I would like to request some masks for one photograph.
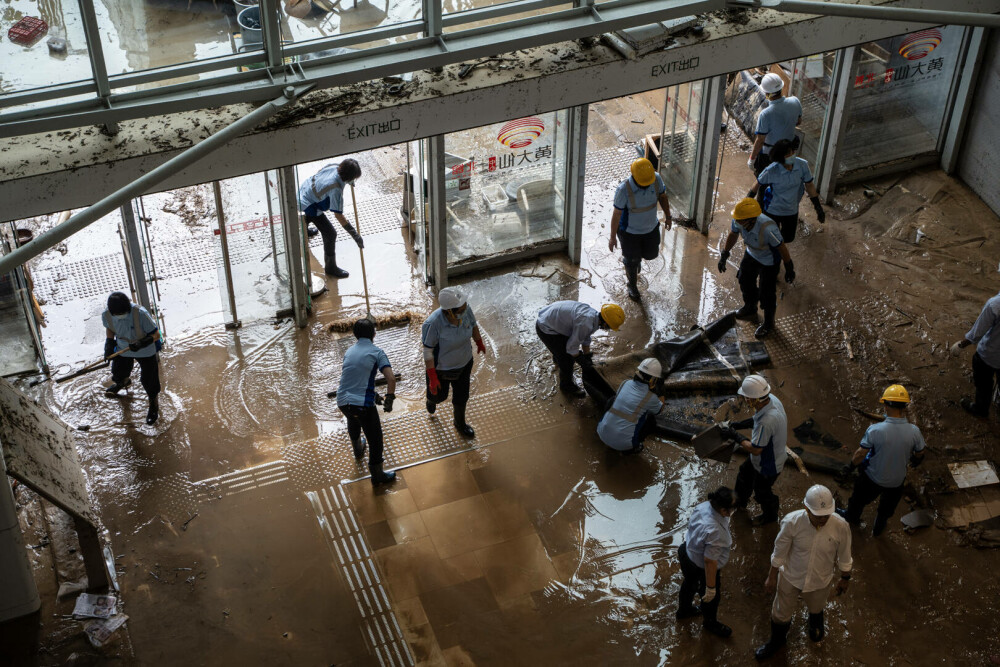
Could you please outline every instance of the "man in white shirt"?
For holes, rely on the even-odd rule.
[[[839,571],[840,577],[836,585],[838,596],[847,590],[852,566],[850,528],[847,522],[835,513],[835,502],[829,489],[821,485],[814,485],[807,491],[804,501],[805,509],[789,513],[783,518],[771,558],[771,567],[764,588],[769,593],[776,592],[771,612],[771,635],[768,641],[754,651],[757,660],[764,660],[774,655],[784,646],[798,597],[804,598],[809,611],[809,637],[814,642],[820,641],[825,633],[823,611],[835,571]]]

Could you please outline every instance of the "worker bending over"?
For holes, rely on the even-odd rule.
[[[355,458],[359,460],[364,457],[365,441],[361,437],[362,430],[369,447],[369,468],[372,486],[393,482],[396,476],[394,472],[386,472],[383,468],[383,434],[376,406],[376,393],[374,387],[376,373],[381,372],[386,379],[387,392],[383,402],[383,411],[391,412],[394,404],[396,379],[384,350],[374,345],[375,325],[371,319],[361,319],[353,324],[353,333],[357,341],[344,355],[337,395],[337,404],[347,420],[347,427]]]
[[[140,381],[149,398],[146,424],[153,425],[158,419],[158,395],[161,390],[158,355],[160,335],[156,322],[147,310],[141,306],[132,303],[123,292],[114,292],[108,297],[107,308],[102,314],[102,322],[107,331],[103,357],[107,358],[118,352],[122,352],[111,361],[112,383],[105,391],[106,395],[115,396],[131,383],[130,375],[137,361],[140,368]]]
[[[364,248],[362,237],[343,214],[343,192],[346,185],[352,185],[361,175],[361,167],[355,159],[346,159],[340,163],[333,163],[324,167],[314,175],[304,180],[300,186],[298,194],[298,200],[306,221],[314,225],[322,235],[324,251],[324,270],[327,275],[340,279],[348,277],[349,273],[338,267],[336,257],[336,245],[337,233],[324,212],[331,211],[339,223],[355,241],[359,248]]]
[[[611,405],[603,415],[597,427],[597,433],[606,446],[619,451],[636,453],[644,449],[643,441],[652,431],[655,424],[655,416],[662,411],[665,399],[654,392],[662,376],[661,362],[653,358],[646,358],[640,364],[633,378],[622,383],[617,392]]]
[[[634,161],[631,166],[631,176],[617,187],[614,198],[614,210],[611,221],[609,249],[613,253],[620,239],[627,282],[627,293],[630,298],[638,301],[640,297],[637,282],[642,260],[652,260],[658,258],[661,239],[656,209],[658,203],[665,213],[664,225],[667,231],[671,230],[672,220],[664,182],[648,159],[641,158]]]
[[[883,532],[894,513],[902,494],[908,463],[915,466],[921,463],[924,455],[925,443],[919,428],[906,420],[906,412],[910,399],[908,392],[901,384],[888,386],[880,400],[885,409],[886,417],[884,421],[870,426],[854,454],[849,469],[861,466],[861,472],[856,482],[846,510],[838,509],[838,513],[851,524],[860,524],[861,515],[866,505],[880,498],[872,533],[876,538]]]
[[[593,334],[600,329],[618,330],[625,320],[624,310],[618,304],[604,304],[599,312],[588,305],[577,301],[566,300],[553,303],[541,309],[536,322],[536,333],[551,353],[559,372],[560,390],[572,396],[581,396],[585,393],[575,382],[573,377],[574,361],[588,367],[593,365],[590,347]]]

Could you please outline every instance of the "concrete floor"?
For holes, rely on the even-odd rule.
[[[596,406],[588,399],[569,401],[556,392],[556,374],[532,327],[538,308],[560,298],[622,303],[628,318],[621,332],[595,338],[596,357],[615,357],[714,319],[740,305],[734,267],[721,276],[714,270],[727,212],[752,181],[736,136],[727,143],[715,221],[708,238],[684,228],[667,233],[661,258],[643,265],[643,304],[626,300],[621,263],[606,247],[611,195],[617,179],[587,187],[582,266],[549,256],[462,280],[487,342],[487,355],[476,362],[469,416],[478,436],[470,444],[456,436],[446,404],[432,417],[424,412],[418,322],[380,332],[376,338],[402,376],[396,411],[384,417],[388,465],[402,467],[397,485],[374,492],[350,453],[342,418],[325,392],[334,388],[348,338],[328,333],[326,325],[361,310],[360,272],[352,252],[344,262],[352,274],[314,302],[314,318],[305,330],[263,321],[231,333],[218,326],[176,333],[162,362],[165,387],[159,423],[144,426],[145,398],[140,391],[120,400],[105,399],[94,375],[44,389],[42,396],[69,424],[91,426],[78,443],[96,503],[115,552],[129,637],[100,655],[81,647],[76,623],[42,613],[48,632],[38,664],[57,664],[75,649],[87,660],[139,664],[693,664],[745,664],[766,633],[770,599],[762,589],[776,526],[756,530],[739,514],[733,521],[735,551],[726,570],[720,618],[734,627],[734,637],[723,642],[673,618],[680,575],[675,555],[690,509],[718,484],[732,484],[736,465],[700,460],[683,444],[655,439],[641,456],[620,457],[595,437]],[[791,250],[800,280],[780,289],[778,332],[769,344],[775,367],[765,372],[796,426],[811,417],[844,446],[820,451],[845,462],[869,422],[852,408],[877,411],[876,398],[889,381],[904,381],[915,395],[912,412],[931,448],[926,466],[914,472],[897,518],[911,505],[935,508],[939,525],[908,535],[896,521],[879,541],[855,530],[856,574],[849,592],[829,604],[827,640],[815,646],[804,636],[804,612],[796,617],[787,653],[774,664],[987,664],[1000,654],[994,627],[1000,586],[991,566],[996,554],[972,548],[978,527],[947,528],[960,508],[993,502],[989,492],[958,492],[948,484],[947,461],[997,456],[996,422],[966,419],[956,400],[969,392],[967,359],[948,358],[944,343],[958,339],[996,288],[997,218],[961,184],[937,172],[924,171],[872,184],[880,194],[868,200],[855,187],[840,194],[822,234],[810,210]],[[429,313],[433,306],[399,229],[375,233],[365,243],[377,313],[403,308]],[[602,104],[591,117],[591,150],[619,151],[624,166],[639,135],[658,131],[660,97],[652,94]],[[818,480],[848,497],[826,474],[803,475],[789,465],[776,487],[784,513],[798,508],[805,489]],[[63,359],[78,359],[79,331],[72,342],[52,343]],[[708,424],[712,410],[695,406],[682,416]],[[66,614],[67,601],[46,604],[47,613]]]

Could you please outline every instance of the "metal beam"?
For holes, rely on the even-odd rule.
[[[242,118],[137,179],[59,225],[43,233],[27,244],[0,258],[0,275],[4,274],[61,242],[123,204],[136,197],[178,172],[201,159],[227,142],[252,129],[308,91],[309,87],[299,88],[287,87],[282,96],[260,107]]]
[[[145,271],[142,259],[143,255],[132,202],[128,201],[121,205],[122,225],[128,251],[128,267],[139,304],[155,316],[155,311],[152,307]]]
[[[428,272],[438,290],[447,286],[448,275],[447,258],[447,223],[445,181],[445,135],[436,135],[427,139],[427,168],[429,173],[423,174],[429,186],[428,197],[430,213],[426,220],[428,227],[428,237],[427,252]]]
[[[278,172],[278,195],[281,214],[289,283],[291,293],[293,318],[299,329],[307,326],[310,306],[311,274],[309,267],[309,248],[305,238],[305,229],[298,208],[295,167],[283,167]]]
[[[821,141],[825,149],[822,155],[823,162],[818,165],[817,181],[820,197],[828,204],[832,202],[839,171],[839,139],[846,131],[850,102],[853,92],[854,72],[857,60],[858,47],[852,46],[841,50],[835,62],[831,80],[832,86],[829,105],[825,119]]]
[[[566,164],[567,177],[565,189],[567,196],[565,215],[568,247],[567,252],[572,263],[579,265],[581,261],[582,251],[583,222],[585,197],[587,140],[589,113],[589,105],[580,105],[569,109],[570,121],[569,125],[568,146],[569,153]]]
[[[96,91],[102,105],[107,106],[107,100],[110,95],[110,89],[103,51],[103,46],[95,10],[93,4],[93,0],[79,0],[83,25],[94,82],[96,86]]]
[[[947,174],[953,174],[957,168],[960,149],[963,142],[976,88],[980,75],[980,68],[985,54],[987,42],[987,31],[982,28],[975,28],[969,31],[965,56],[959,75],[959,79],[953,102],[948,107],[949,112],[947,121],[942,133],[943,141],[941,153],[941,167]]]
[[[783,12],[827,16],[838,16],[854,18],[925,22],[936,25],[957,25],[991,27],[1000,27],[1000,16],[980,13],[940,10],[912,9],[907,7],[849,4],[811,0],[729,0],[728,5],[735,8],[764,8]]]
[[[716,184],[719,179],[718,168],[720,136],[724,105],[724,98],[726,86],[726,75],[721,75],[704,80],[702,91],[702,100],[698,131],[698,155],[693,173],[695,181],[692,208],[692,216],[702,234],[708,233],[715,203]],[[732,125],[727,131],[734,132]]]

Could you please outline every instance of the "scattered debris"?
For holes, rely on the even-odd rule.
[[[102,647],[108,643],[112,639],[115,632],[124,625],[128,618],[126,614],[119,614],[110,618],[91,621],[85,624],[84,630],[88,638],[92,645],[98,648]]]
[[[903,516],[901,521],[908,532],[916,529],[933,525],[934,521],[934,514],[927,510],[915,510]]]
[[[969,462],[949,463],[948,467],[956,483],[959,488],[968,488],[1000,483],[998,476],[991,462],[984,460]]]
[[[102,595],[82,593],[77,599],[73,612],[74,618],[81,618],[88,617],[106,619],[111,617],[115,610],[115,606],[117,601],[116,597],[112,595]]]

